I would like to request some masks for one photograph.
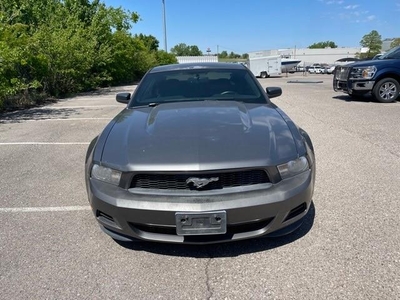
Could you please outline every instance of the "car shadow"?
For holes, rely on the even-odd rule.
[[[121,92],[128,92],[132,93],[133,91],[133,86],[137,85],[139,83],[138,82],[134,82],[133,81],[131,85],[121,85],[106,87],[99,88],[92,90],[84,92],[76,93],[78,94],[67,95],[58,99],[58,102],[64,102],[78,97],[97,96],[114,95]]]
[[[312,201],[309,211],[305,217],[302,226],[294,232],[285,236],[277,238],[261,238],[245,240],[241,241],[207,245],[187,245],[171,244],[137,241],[139,242],[127,242],[115,241],[121,246],[127,249],[138,251],[144,251],[160,255],[186,257],[203,258],[213,258],[234,257],[246,254],[269,250],[289,244],[305,236],[311,229],[314,223],[316,210],[313,202]]]
[[[65,108],[57,108],[57,109],[42,107],[37,107],[35,108],[18,110],[12,112],[8,112],[0,114],[0,124],[11,123],[18,123],[23,122],[29,120],[43,120],[55,118],[67,118],[73,115],[75,116],[80,114],[77,109]]]
[[[338,95],[340,96],[336,96],[332,97],[333,99],[340,100],[347,102],[377,102],[372,96],[368,95],[361,96],[354,98],[348,95]]]

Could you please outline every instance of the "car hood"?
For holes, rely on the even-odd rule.
[[[372,60],[362,61],[345,65],[347,67],[364,67],[371,66],[373,65],[377,67],[381,66],[388,67],[393,65],[394,66],[399,66],[399,64],[400,60],[396,59],[375,59],[377,60]]]
[[[108,137],[103,150],[102,163],[122,171],[195,171],[270,166],[286,162],[297,157],[296,145],[288,125],[277,110],[268,105],[256,104],[248,104],[232,101],[201,101],[197,102],[167,103],[152,107],[125,109],[114,119],[115,123]]]

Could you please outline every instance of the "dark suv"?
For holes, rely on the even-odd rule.
[[[399,46],[392,49],[388,52],[377,59],[353,63],[342,66],[338,66],[335,71],[335,75],[333,81],[333,89],[336,91],[342,91],[353,97],[357,97],[369,93],[377,100],[384,103],[394,102],[399,97],[400,83],[400,46]]]

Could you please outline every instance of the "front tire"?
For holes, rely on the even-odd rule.
[[[375,99],[383,103],[389,103],[394,102],[398,98],[400,89],[400,85],[396,79],[392,78],[384,78],[376,83],[373,89],[372,93]]]
[[[267,78],[268,76],[267,72],[261,72],[260,77],[263,78]]]

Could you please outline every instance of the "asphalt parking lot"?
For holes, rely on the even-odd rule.
[[[262,86],[281,86],[284,92],[281,97],[273,99],[296,123],[307,131],[313,140],[317,162],[317,176],[312,208],[303,226],[298,232],[283,238],[250,240],[241,242],[206,246],[189,246],[147,243],[124,244],[116,242],[101,232],[88,204],[84,182],[84,160],[88,144],[125,105],[115,102],[115,93],[123,91],[132,91],[134,87],[117,87],[60,101],[43,107],[6,114],[0,117],[0,221],[0,298],[5,299],[353,299],[398,299],[400,294],[400,102],[385,104],[374,102],[370,97],[357,102],[343,94],[333,92],[331,85],[332,75],[311,75],[291,74],[287,77],[260,79]],[[321,80],[323,83],[287,83],[288,80]]]

